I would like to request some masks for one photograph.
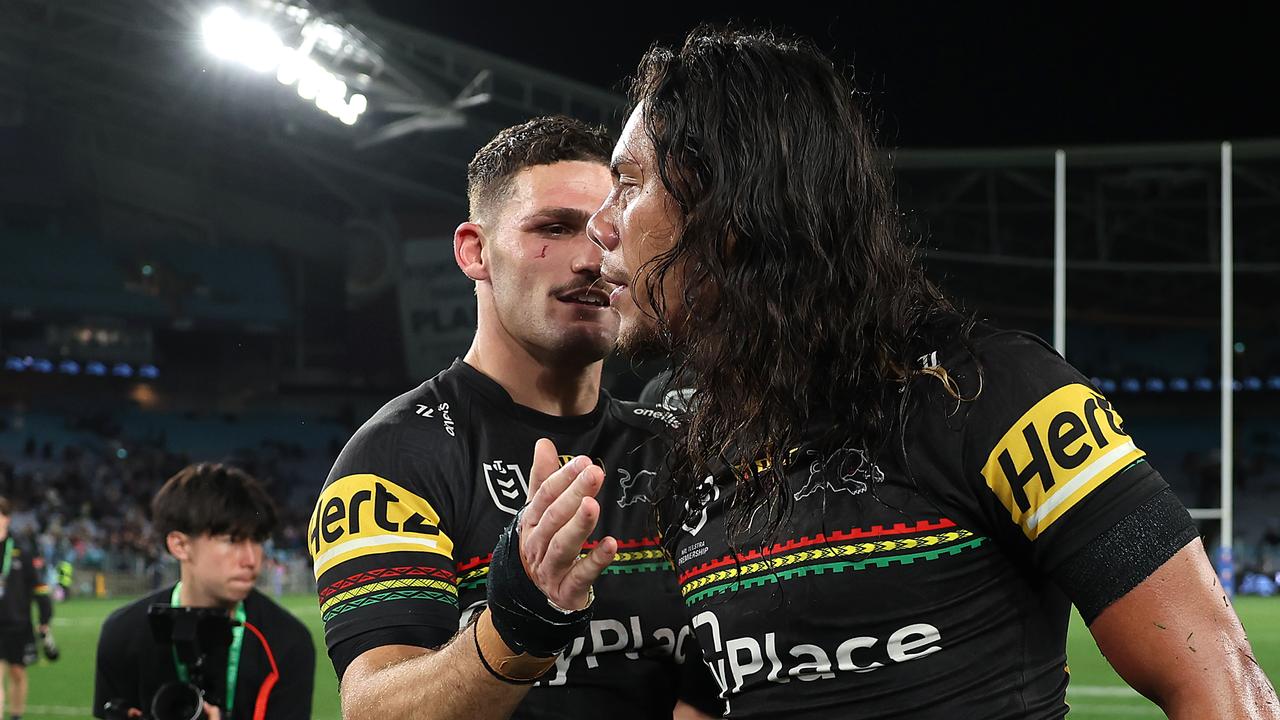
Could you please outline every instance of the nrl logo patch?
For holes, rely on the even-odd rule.
[[[483,463],[482,465],[488,491],[495,504],[499,509],[515,516],[526,502],[528,491],[527,481],[518,465],[496,460],[490,463]]]
[[[719,499],[721,493],[712,476],[707,476],[694,492],[693,496],[685,502],[685,520],[681,527],[695,537],[705,525],[707,521],[707,506]]]

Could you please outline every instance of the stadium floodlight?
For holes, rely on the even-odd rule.
[[[368,108],[368,98],[361,92],[381,68],[383,62],[366,44],[362,36],[346,27],[321,18],[304,5],[258,0],[254,14],[244,14],[227,5],[214,8],[201,21],[201,33],[205,46],[211,54],[227,62],[240,65],[258,73],[273,73],[282,85],[293,87],[300,98],[313,102],[317,108],[348,125],[354,125]]]
[[[236,62],[256,72],[263,73],[270,72],[278,66],[285,47],[278,34],[265,22],[243,17],[229,6],[220,6],[211,11],[202,22],[201,33],[207,48],[216,56],[227,61]]]

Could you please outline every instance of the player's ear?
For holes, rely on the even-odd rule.
[[[191,538],[187,534],[177,531],[171,531],[166,537],[166,546],[170,554],[176,559],[180,561],[188,561],[191,557]]]
[[[454,234],[454,243],[455,259],[460,269],[470,278],[477,281],[484,281],[489,279],[488,269],[485,260],[484,251],[486,240],[484,227],[478,223],[468,221],[459,225]]]

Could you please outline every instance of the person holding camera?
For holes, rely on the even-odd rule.
[[[200,464],[187,467],[170,478],[151,501],[153,527],[167,549],[180,563],[180,582],[116,610],[104,623],[98,645],[93,714],[98,718],[179,716],[229,719],[285,720],[310,718],[315,670],[315,652],[309,632],[300,620],[253,588],[263,563],[263,544],[277,521],[275,506],[256,480],[241,470],[218,464]],[[208,633],[207,613],[186,608],[218,608],[233,620]],[[199,624],[183,622],[183,618],[203,617]]]
[[[36,601],[39,614],[39,631],[47,650],[54,648],[49,654],[50,659],[56,659],[57,652],[48,627],[52,616],[52,605],[48,586],[44,579],[44,559],[29,544],[17,542],[9,533],[12,512],[10,501],[0,496],[0,614],[0,718],[7,698],[10,718],[20,720],[25,711],[28,683],[26,668],[38,660],[35,636],[31,622],[31,602]],[[7,697],[4,690],[6,683],[8,687]]]

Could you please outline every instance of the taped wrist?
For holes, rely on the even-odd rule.
[[[556,656],[540,657],[512,650],[499,635],[493,624],[491,614],[487,609],[479,613],[472,626],[476,652],[481,663],[488,672],[497,679],[510,684],[531,684],[553,667],[556,661]]]
[[[523,510],[500,534],[491,559],[487,588],[487,602],[493,625],[503,642],[515,652],[543,658],[556,656],[577,637],[585,632],[592,615],[592,603],[582,610],[566,611],[553,605],[526,573],[519,554],[519,525]]]

